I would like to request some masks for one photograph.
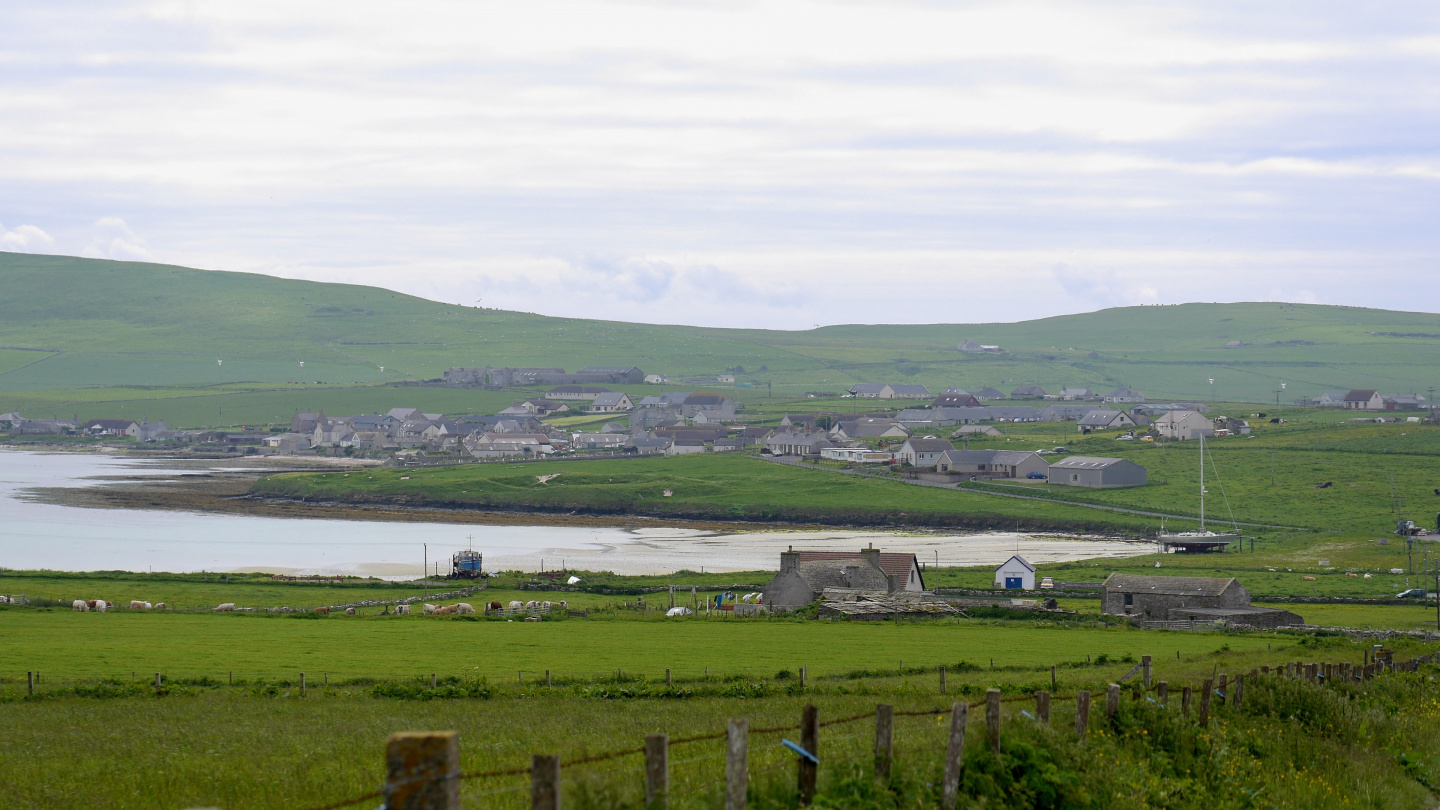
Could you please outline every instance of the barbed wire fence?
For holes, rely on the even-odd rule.
[[[381,798],[380,810],[459,810],[464,804],[524,807],[527,800],[532,810],[559,810],[565,791],[627,790],[615,787],[618,780],[636,791],[636,780],[624,775],[641,769],[645,807],[668,809],[671,803],[712,797],[727,810],[744,810],[755,781],[794,767],[799,805],[808,805],[815,797],[821,762],[849,763],[871,757],[874,778],[889,781],[897,758],[915,756],[927,750],[943,750],[941,808],[951,810],[957,806],[971,709],[983,710],[983,743],[999,754],[1007,706],[1033,704],[1010,715],[1050,727],[1055,705],[1074,703],[1073,734],[1082,739],[1091,732],[1091,699],[1101,698],[1105,722],[1113,722],[1122,705],[1122,692],[1171,710],[1175,696],[1167,681],[1152,681],[1151,656],[1146,656],[1123,680],[1141,673],[1138,689],[1111,682],[1099,693],[1083,690],[1064,696],[1041,690],[1031,695],[1004,697],[1000,689],[989,689],[982,700],[899,712],[891,704],[880,704],[872,711],[821,721],[816,706],[806,705],[797,724],[751,728],[745,718],[730,719],[724,731],[674,738],[661,734],[648,735],[641,746],[565,759],[553,754],[534,754],[529,764],[494,770],[465,772],[460,769],[460,744],[457,732],[405,732],[392,735],[385,743],[386,776],[382,788],[309,810],[346,810]],[[1440,663],[1440,652],[1396,663],[1390,650],[1377,650],[1370,664],[1288,662],[1277,667],[1263,666],[1231,677],[1223,672],[1179,689],[1180,712],[1204,729],[1219,706],[1242,707],[1246,684],[1261,678],[1301,679],[1322,686],[1340,683],[1362,683],[1389,672],[1416,672],[1422,664]],[[777,744],[752,745],[752,738],[775,738]],[[873,719],[873,729],[857,725]],[[797,731],[798,741],[783,736]],[[834,729],[822,739],[821,729]]]

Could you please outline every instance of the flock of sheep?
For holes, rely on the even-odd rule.
[[[83,600],[77,599],[72,602],[72,611],[83,612],[93,611],[100,612],[106,612],[113,607],[119,606],[115,603],[100,599],[90,600]],[[168,608],[164,602],[152,605],[150,601],[134,600],[129,603],[129,610],[164,610]]]
[[[477,613],[473,605],[463,602],[450,605],[423,604],[423,615],[464,615]],[[510,601],[508,611],[517,611],[558,608],[568,609],[568,602],[532,601],[526,602]],[[104,600],[83,600],[77,599],[72,602],[72,610],[80,612],[105,612],[118,605]],[[136,600],[129,603],[129,610],[164,610],[168,607],[164,603],[153,604],[147,601]],[[236,603],[228,602],[216,606],[212,612],[232,612],[250,610],[245,608],[238,608]],[[496,601],[481,605],[485,613],[506,611],[508,606]],[[411,604],[400,604],[395,607],[395,615],[406,615],[411,613]],[[312,612],[324,615],[331,613],[331,607],[316,607]],[[357,611],[355,607],[346,607],[343,615],[356,615]]]

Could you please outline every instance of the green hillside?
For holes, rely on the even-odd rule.
[[[1232,400],[1273,401],[1279,382],[1288,383],[1285,399],[1352,387],[1375,387],[1391,393],[1423,392],[1435,383],[1440,352],[1440,315],[1292,304],[1210,304],[1125,308],[1009,324],[836,326],[803,331],[709,329],[559,318],[442,304],[382,289],[136,263],[0,252],[0,410],[91,415],[159,416],[184,424],[213,423],[223,407],[227,416],[257,422],[285,416],[297,406],[343,411],[406,404],[451,411],[484,409],[513,400],[518,393],[389,388],[384,384],[438,377],[450,366],[560,366],[570,370],[586,364],[630,364],[675,378],[713,374],[743,364],[736,395],[743,400],[795,397],[812,390],[843,391],[856,382],[916,382],[940,391],[949,386],[1087,385],[1100,390],[1128,384],[1155,398],[1211,397]],[[963,340],[1000,344],[1003,354],[978,354],[956,350]]]

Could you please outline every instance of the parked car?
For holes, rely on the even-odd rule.
[[[1047,474],[1039,472],[1032,472],[1027,475],[1028,480],[1029,479],[1043,480],[1047,479]]]
[[[1427,595],[1426,589],[1422,588],[1411,588],[1397,594],[1396,598],[1403,599],[1424,599]]]
[[[1053,577],[1043,577],[1039,587],[1042,589],[1052,589],[1056,586],[1054,586]]]

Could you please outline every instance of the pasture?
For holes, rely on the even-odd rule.
[[[412,616],[298,617],[283,615],[133,613],[124,609],[102,614],[0,607],[0,632],[6,639],[10,673],[38,670],[59,677],[125,676],[162,671],[178,676],[290,676],[301,671],[351,677],[439,674],[514,678],[520,670],[536,676],[548,669],[557,676],[591,678],[620,669],[655,678],[667,667],[684,678],[704,674],[757,676],[805,666],[818,677],[862,669],[887,670],[957,664],[1027,668],[1106,657],[1117,661],[1143,645],[1167,660],[1208,655],[1226,646],[1239,652],[1292,647],[1295,639],[1191,633],[1149,634],[1126,627],[1037,625],[1023,621],[1001,625],[975,620],[912,623],[820,622],[795,619],[676,618],[638,618],[621,613],[538,622]]]

